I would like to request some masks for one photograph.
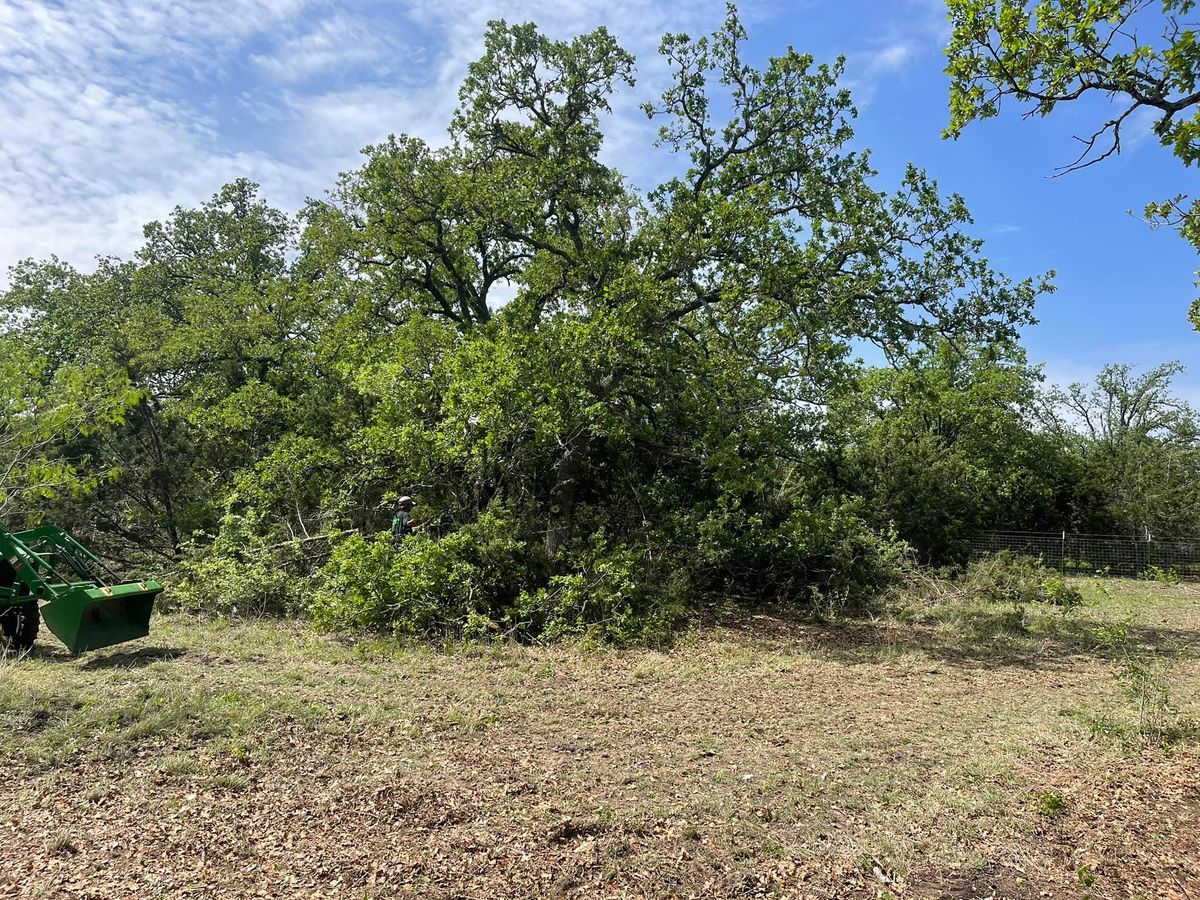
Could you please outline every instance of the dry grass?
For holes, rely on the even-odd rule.
[[[1085,582],[1088,604],[1076,612],[925,601],[876,621],[818,625],[768,615],[690,634],[672,652],[510,647],[435,649],[329,639],[287,622],[223,623],[164,616],[146,642],[72,659],[47,642],[26,658],[0,662],[0,895],[28,897],[375,897],[638,896],[1055,897],[1200,896],[1200,760],[1190,724],[1200,713],[1200,588],[1131,582]],[[1152,661],[1170,692],[1162,728],[1149,729],[1118,675],[1129,658]],[[1098,639],[1104,625],[1132,619],[1121,647]]]

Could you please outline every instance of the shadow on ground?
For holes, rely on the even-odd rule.
[[[722,626],[751,640],[758,649],[781,651],[800,648],[815,651],[835,660],[850,663],[874,663],[887,656],[921,655],[960,666],[994,668],[1057,669],[1072,666],[1082,658],[1113,661],[1121,651],[1101,639],[1101,621],[1076,615],[998,604],[994,607],[948,607],[923,611],[917,617],[907,616],[847,619],[836,622],[822,622],[794,611],[772,609],[722,622]],[[1129,624],[1120,645],[1146,655],[1181,658],[1200,658],[1200,632],[1191,629],[1134,623]]]
[[[172,661],[186,656],[188,651],[182,648],[172,647],[142,647],[135,649],[114,651],[103,655],[93,656],[81,664],[80,668],[87,670],[96,670],[114,668],[139,668],[160,661]]]

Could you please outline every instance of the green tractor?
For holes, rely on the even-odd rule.
[[[122,579],[101,560],[61,528],[49,525],[22,532],[12,532],[0,527],[0,645],[21,653],[33,646],[41,619],[73,654],[140,638],[149,633],[149,623],[155,598],[164,590],[156,581],[129,582]]]

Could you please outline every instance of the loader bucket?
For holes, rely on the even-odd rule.
[[[149,632],[149,624],[154,601],[163,588],[158,582],[145,582],[116,584],[109,587],[99,587],[89,584],[72,585],[41,607],[42,617],[48,627],[72,653],[79,653],[146,636]]]

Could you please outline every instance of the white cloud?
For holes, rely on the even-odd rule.
[[[672,3],[667,0],[537,0],[193,0],[184,3],[159,0],[0,0],[0,251],[0,273],[22,257],[56,255],[87,269],[97,255],[128,255],[139,245],[143,223],[167,215],[174,206],[199,203],[231,178],[245,176],[261,182],[268,200],[291,211],[332,185],[338,171],[356,165],[359,148],[401,131],[440,144],[466,67],[480,53],[487,20],[535,21],[552,36],[566,38],[605,23],[639,59],[638,89],[615,99],[605,159],[627,170],[648,171],[646,151],[655,133],[636,105],[660,89],[666,73],[655,49],[665,31],[708,32],[724,19],[723,0]],[[743,17],[753,24],[756,5],[743,3]]]
[[[71,71],[90,79],[110,75],[112,64],[137,60],[172,60],[202,65],[214,64],[223,52],[297,14],[310,4],[308,0],[193,0],[189,2],[154,2],[150,0],[69,0],[53,5],[37,0],[5,0],[0,5],[0,70],[27,74],[44,72],[47,63],[54,63],[56,72]]]
[[[1158,111],[1149,107],[1141,107],[1132,113],[1124,123],[1121,129],[1122,152],[1134,153],[1147,143],[1151,141],[1157,142],[1159,138],[1153,133],[1153,125],[1160,119],[1162,114]]]
[[[915,55],[915,50],[912,44],[906,41],[902,41],[887,45],[873,53],[868,67],[876,73],[883,74],[896,71],[904,67]]]
[[[912,41],[905,39],[888,42],[870,50],[851,54],[848,58],[848,84],[851,89],[854,101],[859,108],[864,108],[872,102],[881,83],[888,77],[902,71],[916,55],[916,48]]]
[[[331,71],[343,71],[366,65],[387,64],[390,59],[419,55],[419,48],[402,49],[400,44],[384,31],[372,28],[369,21],[353,17],[343,11],[321,20],[306,30],[284,39],[269,52],[254,54],[252,59],[270,77],[277,81],[296,82],[310,79]]]
[[[332,175],[355,164],[360,150],[367,145],[380,142],[390,134],[409,134],[435,146],[443,144],[448,140],[447,127],[457,96],[434,88],[412,88],[381,85],[363,85],[319,94],[290,94],[283,100],[290,112],[289,139],[293,152],[306,166],[325,171],[327,186],[332,186]]]
[[[0,264],[5,267],[24,257],[55,254],[85,268],[97,255],[128,255],[138,244],[143,224],[168,213],[175,204],[197,202],[231,178],[245,175],[284,189],[297,181],[295,170],[265,153],[225,145],[210,106],[184,86],[203,79],[220,80],[220,69],[246,40],[299,12],[309,0],[229,0],[219,3],[154,3],[147,0],[69,0],[57,5],[21,0],[0,0],[0,185]]]
[[[939,53],[949,38],[949,28],[944,0],[902,0],[890,7],[891,15],[881,21],[879,32],[871,36],[867,47],[852,50],[847,53],[847,81],[857,106],[861,109],[870,106],[882,84],[890,78],[901,77],[920,57]]]

